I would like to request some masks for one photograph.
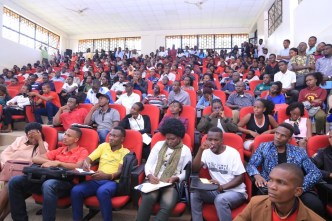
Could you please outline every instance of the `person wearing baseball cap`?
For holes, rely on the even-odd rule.
[[[132,82],[126,82],[124,85],[126,93],[122,94],[115,103],[123,105],[126,109],[126,114],[129,114],[130,112],[130,110],[133,104],[137,102],[140,102],[141,99],[139,95],[135,93],[133,93],[133,89],[134,85]]]
[[[120,115],[118,111],[114,109],[109,107],[110,98],[107,94],[99,93],[97,93],[96,96],[99,102],[95,104],[87,115],[84,121],[84,124],[88,125],[92,125],[93,123],[97,124],[97,130],[99,138],[99,143],[101,143],[105,142],[106,137],[112,128],[118,126],[118,124],[120,120]]]

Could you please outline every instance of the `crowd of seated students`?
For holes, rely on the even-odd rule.
[[[247,41],[239,47],[234,47],[229,53],[223,50],[219,53],[208,49],[206,55],[196,48],[175,52],[170,49],[166,51],[161,48],[147,56],[126,54],[120,48],[102,55],[90,52],[75,54],[72,58],[59,56],[48,62],[41,63],[37,61],[33,66],[27,65],[21,68],[15,66],[12,70],[4,69],[0,79],[0,103],[2,107],[2,132],[12,132],[13,120],[9,119],[13,114],[24,115],[25,105],[32,105],[36,121],[43,124],[42,115],[48,116],[47,124],[62,125],[66,131],[74,123],[90,125],[96,124],[100,142],[104,143],[108,133],[119,124],[129,129],[148,132],[147,118],[140,114],[146,104],[156,105],[160,110],[161,115],[159,129],[168,118],[180,119],[187,132],[189,120],[181,116],[183,105],[192,105],[192,99],[187,91],[192,90],[196,92],[198,103],[194,105],[198,110],[212,106],[212,113],[201,118],[196,127],[202,134],[206,134],[212,127],[218,127],[224,132],[241,132],[245,134],[245,148],[249,150],[254,138],[259,134],[274,133],[278,125],[275,119],[278,115],[270,110],[268,101],[278,104],[290,104],[287,113],[289,119],[285,121],[295,127],[294,137],[298,140],[298,146],[306,148],[308,138],[317,134],[324,134],[329,130],[326,126],[326,118],[332,102],[327,102],[328,91],[320,86],[332,78],[332,45],[323,43],[317,44],[317,37],[311,37],[308,42],[309,50],[305,42],[301,42],[297,48],[290,48],[290,40],[283,41],[284,49],[280,53],[269,54],[262,42],[249,50]],[[109,107],[113,103],[125,106],[127,116],[121,120],[118,110]],[[220,88],[226,93],[227,100],[224,104],[212,93]],[[18,84],[22,88],[12,100],[9,95],[9,88],[17,88]],[[253,112],[241,118],[240,113],[243,108],[253,106]],[[232,118],[224,115],[223,106],[229,107],[232,111]],[[92,108],[88,111],[78,105],[81,103],[92,104]],[[258,81],[255,88],[250,88],[250,82]],[[262,95],[269,101],[255,99]],[[308,111],[309,118],[303,117],[304,111]],[[56,87],[58,83],[63,83],[58,92]],[[115,93],[115,101],[111,94]],[[8,84],[7,88],[1,84]],[[15,113],[9,110],[15,109]]]

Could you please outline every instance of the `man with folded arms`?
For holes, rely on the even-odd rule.
[[[42,193],[43,199],[42,215],[44,221],[54,221],[56,217],[56,210],[58,198],[64,197],[70,194],[70,191],[73,185],[72,181],[53,179],[49,179],[42,183],[31,182],[26,175],[14,176],[9,182],[8,186],[11,211],[11,216],[14,221],[24,221],[28,220],[25,201],[26,198],[33,193]],[[73,169],[82,167],[83,161],[88,155],[87,149],[78,145],[78,142],[81,137],[82,133],[80,129],[75,127],[70,127],[65,133],[63,141],[64,146],[59,148],[35,157],[32,159],[33,163],[41,164],[41,167],[63,167],[69,169]]]

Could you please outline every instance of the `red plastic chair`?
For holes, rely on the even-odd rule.
[[[281,107],[278,110],[278,124],[282,123],[287,119],[289,119],[289,116],[287,116],[286,111],[286,110],[288,106],[289,105]],[[309,115],[307,110],[305,108],[304,112],[304,116],[303,117],[309,118]]]
[[[114,90],[110,90],[110,92],[113,102],[115,102],[117,98],[116,96],[116,92]]]
[[[197,100],[197,95],[195,90],[184,90],[189,94],[191,105],[193,108],[196,108]]]
[[[53,82],[55,87],[56,93],[58,93],[58,95],[61,91],[64,84],[64,83],[60,81],[57,81]]]
[[[243,147],[243,143],[242,139],[239,135],[231,133],[224,133],[223,139],[224,139],[223,143],[236,149],[240,154],[242,162],[244,162]],[[248,203],[249,202],[252,195],[252,184],[250,179],[248,175],[245,173],[244,178],[244,182],[246,186],[246,190],[248,195],[248,198],[246,202],[237,208],[232,210],[232,216],[233,220],[239,213],[241,213]],[[217,214],[216,208],[215,208],[214,204],[212,204],[204,203],[203,206],[202,211],[204,220],[209,221],[219,221]],[[200,177],[205,178],[211,179],[207,169],[201,168],[199,175]],[[206,134],[202,139],[202,143],[206,140],[207,136]]]
[[[232,108],[231,110],[228,106],[224,106],[224,112],[226,117],[231,118],[232,118]],[[210,106],[206,107],[203,109],[203,116],[206,115],[211,114],[212,112],[212,107]]]
[[[253,152],[255,152],[261,143],[274,141],[274,134],[261,134],[257,136],[256,136],[253,143]],[[295,137],[294,139],[293,137],[289,142],[289,144],[297,146],[296,141]]]
[[[82,132],[82,135],[79,141],[78,140],[78,145],[82,147],[85,147],[88,151],[90,153],[97,148],[99,141],[98,133],[94,130],[85,128],[80,128]],[[57,207],[60,208],[67,208],[71,205],[71,201],[70,196],[66,196],[68,197],[63,197],[58,199],[57,203]],[[38,194],[32,194],[33,199],[34,199],[37,204],[42,204],[43,200],[43,196]],[[53,129],[56,131],[54,128]]]
[[[120,120],[122,120],[126,115],[126,110],[124,106],[120,104],[109,104],[109,107],[115,109],[119,112],[120,116]]]
[[[135,152],[136,156],[138,160],[138,165],[140,165],[141,164],[143,143],[142,136],[138,131],[130,130],[126,130],[126,136],[123,143],[123,146],[128,149],[132,152]],[[126,196],[115,196],[110,199],[112,203],[112,208],[116,210],[118,210],[125,206],[129,201],[131,197],[132,196],[128,195]],[[98,200],[96,196],[92,196],[87,198],[84,200],[84,203],[88,208],[93,209],[98,209],[100,205]],[[106,141],[110,140],[109,139],[109,133],[106,138]]]
[[[196,121],[196,115],[195,108],[191,107],[193,106],[184,105],[183,108],[182,112],[180,116],[188,119],[188,126],[187,133],[190,137],[191,139],[191,143],[193,147],[194,145],[194,137]],[[171,115],[170,110],[171,109],[168,109],[166,115]]]
[[[42,131],[45,138],[45,140],[48,144],[48,149],[49,151],[54,150],[57,148],[58,138],[58,131],[54,128],[50,126],[43,125],[42,127]]]
[[[26,112],[25,110],[25,112],[27,119],[28,122],[36,122],[34,114],[32,108],[33,107],[29,105],[25,107]]]
[[[89,103],[80,103],[78,106],[78,108],[83,108],[87,110],[88,112],[92,109],[93,105]]]
[[[19,90],[12,88],[7,88],[7,91],[10,97],[12,98],[18,95],[16,94],[19,94]]]
[[[241,120],[242,118],[248,114],[254,113],[253,106],[247,106],[249,107],[245,107],[241,108],[239,115],[239,119]]]
[[[163,135],[159,132],[157,133],[155,133],[152,137],[151,144],[151,148],[153,148],[153,147],[158,141],[162,141],[166,139],[164,135]],[[183,144],[184,144],[189,147],[189,149],[192,151],[193,150],[191,144],[191,139],[189,135],[187,134],[185,134],[184,138],[182,140]]]
[[[149,116],[151,125],[151,134],[153,135],[155,130],[159,129],[158,128],[160,115],[160,111],[158,107],[154,105],[146,104],[144,104],[144,109],[141,113],[141,115],[145,115]]]
[[[316,153],[319,151],[317,150],[330,146],[329,140],[329,136],[325,135],[316,135],[314,136],[313,136],[308,139],[307,148],[307,152],[309,157],[311,157]]]
[[[254,80],[250,82],[249,83],[249,88],[251,92],[255,92],[254,91],[257,86],[258,85],[264,81],[262,80]]]
[[[213,93],[213,95],[217,96],[218,97],[219,97],[222,102],[223,105],[227,104],[226,103],[227,98],[226,100],[226,98],[227,96],[225,92],[220,90],[214,90]]]
[[[260,95],[260,98],[265,99],[266,99],[269,94],[269,90],[264,90],[266,91],[262,91]]]

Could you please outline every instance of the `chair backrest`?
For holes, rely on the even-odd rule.
[[[254,113],[253,106],[249,106],[241,108],[239,115],[239,118],[240,120],[245,116],[250,113],[250,114],[253,113]]]
[[[55,87],[56,93],[60,93],[64,84],[64,83],[60,81],[57,81],[53,82]]]
[[[184,90],[189,94],[191,105],[191,106],[195,108],[197,103],[197,95],[195,90]]]
[[[87,110],[88,112],[92,109],[93,105],[89,103],[80,103],[78,106],[78,108],[83,108]]]
[[[253,152],[257,150],[257,149],[261,143],[274,141],[274,134],[261,134],[257,136],[256,136],[253,143]],[[289,141],[289,145],[290,144],[297,146],[297,144],[295,138],[293,138]]]
[[[57,148],[58,138],[58,133],[56,129],[50,126],[43,125],[42,127],[42,131],[45,138],[45,140],[48,144],[48,150],[55,150]]]
[[[232,111],[228,106],[224,106],[224,112],[226,117],[231,118],[232,118]],[[206,107],[205,107],[202,114],[204,115],[202,116],[207,115],[212,113],[212,107],[210,106]]]
[[[158,107],[154,105],[146,104],[144,104],[144,110],[140,113],[143,115],[148,115],[150,117],[151,127],[151,134],[154,134],[154,131],[158,129],[160,115],[160,111]]]
[[[19,92],[19,90],[12,88],[8,88],[7,86],[7,91],[10,97],[12,98],[16,96],[17,96],[17,95]]]
[[[97,131],[92,129],[84,128],[80,128],[82,132],[82,135],[79,141],[78,140],[78,145],[87,149],[89,153],[91,153],[98,147],[99,141],[99,137]]]
[[[143,140],[142,135],[140,132],[133,130],[126,130],[126,136],[123,143],[123,146],[128,149],[132,152],[135,152],[138,162],[138,165],[142,164],[141,163],[142,158]],[[106,137],[105,142],[109,142],[109,138],[110,134],[109,133]]]
[[[280,107],[278,110],[278,124],[282,123],[287,119],[290,117],[288,115],[287,117],[286,110],[288,106],[289,105],[285,106],[287,105]],[[307,110],[305,108],[304,112],[304,116],[303,117],[309,118],[309,115]]]
[[[261,92],[260,97],[260,98],[265,99],[266,99],[267,95],[269,94],[269,90],[265,90]]]
[[[311,157],[320,149],[330,146],[329,140],[329,136],[327,135],[317,135],[313,136],[308,139],[307,148],[307,152],[309,157]]]
[[[213,93],[215,96],[219,97],[222,102],[223,105],[227,104],[226,103],[226,97],[227,97],[225,92],[220,90],[214,90]]]
[[[110,93],[113,101],[115,102],[117,98],[116,96],[116,92],[114,90],[110,90]]]
[[[120,120],[122,120],[126,115],[126,109],[123,105],[119,104],[109,104],[109,107],[115,109],[119,112],[120,116]]]
[[[180,116],[188,119],[188,126],[187,133],[190,137],[191,138],[192,146],[194,145],[194,137],[196,122],[196,115],[195,108],[191,107],[193,106],[184,105],[183,108],[182,112]],[[168,108],[166,115],[171,115],[170,109]]]
[[[250,91],[254,92],[255,89],[257,85],[263,82],[263,80],[254,80],[250,82],[249,83],[249,87]]]
[[[153,148],[155,144],[159,141],[164,141],[166,139],[164,135],[163,135],[159,132],[157,133],[156,133],[152,136],[151,147],[152,148]],[[183,144],[184,144],[189,147],[191,151],[193,150],[191,142],[191,139],[189,135],[187,134],[185,134],[184,138],[182,140]]]
[[[240,154],[240,156],[243,163],[244,161],[244,155],[243,150],[244,150],[243,146],[243,142],[242,138],[238,135],[234,133],[223,133],[223,141],[224,145],[226,145],[235,148]],[[201,143],[204,143],[207,138],[207,134],[202,137]]]

